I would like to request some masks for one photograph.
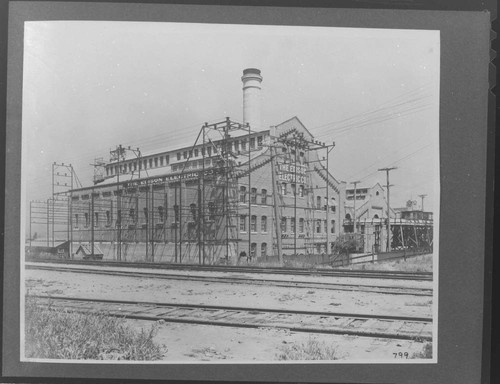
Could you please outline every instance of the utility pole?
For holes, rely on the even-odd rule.
[[[380,171],[384,171],[386,172],[386,176],[387,198],[387,251],[390,252],[391,250],[390,235],[391,231],[390,222],[390,188],[389,179],[389,172],[392,170],[397,169],[397,167],[391,167],[387,168],[382,168],[377,170]]]
[[[95,235],[94,228],[95,224],[94,217],[94,209],[95,211],[94,202],[94,188],[92,188],[91,193],[91,207],[90,211],[91,219],[91,258],[93,259],[96,257],[94,256],[95,252],[94,246],[95,240]]]
[[[276,235],[276,241],[278,256],[279,263],[281,266],[283,262],[282,251],[282,246],[280,226],[281,217],[279,215],[279,202],[276,182],[275,169],[275,161],[274,157],[275,155],[274,148],[275,150],[273,143],[270,147],[271,167],[272,184],[273,188],[272,192],[274,205],[274,220]]]
[[[120,178],[120,172],[121,174],[120,166],[121,166],[120,162],[120,158],[122,155],[122,145],[120,144],[117,148],[117,191],[116,189],[117,197],[117,222],[118,226],[117,231],[117,261],[121,261],[121,228],[122,224],[121,219],[121,201]]]
[[[251,201],[253,197],[251,191],[252,191],[251,184],[251,171],[252,173],[251,164],[251,149],[250,142],[251,128],[249,123],[247,123],[248,133],[248,226],[249,224],[248,231],[248,254],[251,261],[256,254],[256,248],[254,254],[252,254],[251,238],[252,226],[251,205]]]
[[[294,254],[297,255],[297,224],[298,226],[297,219],[297,192],[298,188],[297,177],[297,139],[294,133],[293,137],[294,143],[294,179],[295,187],[293,192],[294,192],[294,229],[293,227],[294,235]]]
[[[358,181],[351,182],[354,186],[354,197],[353,216],[353,233],[356,233],[356,195],[357,190],[356,189],[358,183],[360,183],[359,179]]]
[[[424,198],[428,195],[426,194],[420,194],[422,195],[418,195],[421,199],[421,210],[423,213],[424,209]]]

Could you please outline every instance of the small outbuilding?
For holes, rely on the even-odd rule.
[[[93,253],[92,250],[92,245],[89,243],[83,243],[78,246],[78,247],[75,253],[77,257],[78,256],[85,260],[91,259],[94,260],[102,260],[103,256],[103,253],[99,246],[96,244],[93,245]]]
[[[29,258],[60,259],[69,257],[69,241],[52,240],[51,239],[47,240],[35,240],[29,241],[26,245],[26,257]]]

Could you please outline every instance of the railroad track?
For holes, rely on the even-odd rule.
[[[98,261],[84,260],[74,260],[66,259],[64,260],[30,260],[30,262],[43,263],[54,263],[84,265],[97,265],[112,266],[134,268],[144,268],[168,270],[210,271],[217,272],[230,272],[251,273],[270,274],[293,275],[318,276],[347,277],[383,279],[404,280],[414,280],[433,281],[433,276],[432,272],[413,272],[391,271],[350,270],[332,269],[325,270],[319,269],[272,268],[249,266],[206,265],[192,264],[174,264],[160,263],[128,262],[110,261],[102,260]]]
[[[46,270],[73,273],[81,273],[105,275],[130,277],[193,281],[199,281],[215,283],[234,284],[246,284],[272,286],[311,289],[324,289],[342,291],[355,291],[399,295],[432,296],[434,290],[425,288],[368,285],[319,282],[287,281],[271,279],[261,279],[249,277],[232,277],[228,276],[222,277],[194,275],[185,275],[166,273],[127,271],[96,269],[85,269],[66,266],[34,265],[33,264],[24,266],[28,269]]]
[[[41,296],[30,296],[36,298],[37,305],[74,312],[85,313],[103,313],[107,315],[129,319],[172,322],[178,323],[251,328],[277,328],[297,332],[336,334],[382,338],[414,340],[432,340],[432,319],[423,317],[388,316],[368,314],[356,314],[286,310],[276,309],[235,307],[130,301],[102,300],[83,298],[39,295]]]

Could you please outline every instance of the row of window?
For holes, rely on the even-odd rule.
[[[326,210],[327,199],[325,196],[324,200],[321,196],[316,196],[316,209]],[[247,203],[247,188],[244,186],[240,186],[239,193],[239,203]],[[251,188],[250,193],[250,204],[257,204],[258,199],[257,198],[258,192],[257,188]],[[261,198],[260,201],[261,204],[267,204],[267,197],[268,197],[266,189],[262,189],[260,195]],[[281,195],[288,195],[287,183],[281,183]],[[304,186],[299,184],[298,196],[303,198],[304,194]],[[291,184],[292,191],[292,195],[295,195],[296,191],[296,184]],[[333,205],[334,198],[332,198],[331,211],[335,212],[336,208],[334,204]]]
[[[144,169],[144,170],[153,168],[162,167],[169,164],[169,154],[164,156],[158,156],[145,159],[126,162],[112,166],[106,167],[106,173],[108,176],[112,175],[132,172]]]
[[[260,257],[266,257],[268,253],[268,247],[267,243],[263,242],[260,246]],[[256,253],[257,249],[257,243],[251,243],[250,252],[251,259],[252,258],[254,258],[258,256]],[[318,254],[325,253],[326,251],[326,245],[324,244],[316,244],[315,249]]]
[[[261,243],[260,250],[260,256],[262,257],[266,257],[267,255],[267,243],[263,242],[265,243]],[[253,258],[257,257],[256,253],[257,249],[257,244],[255,243],[251,243],[250,252],[250,257]]]
[[[170,160],[169,155],[164,155],[141,160],[133,161],[106,167],[106,172],[107,176],[122,173],[132,172],[143,169],[148,169],[162,167],[165,165],[169,165]],[[205,147],[188,150],[181,152],[177,152],[176,156],[178,161],[185,159],[201,156],[212,156],[212,147],[207,146],[205,151]],[[242,140],[237,140],[228,143],[229,147],[229,151],[237,152],[241,150],[245,151],[247,146],[247,142],[245,138]],[[262,147],[263,141],[263,137],[259,135],[256,139],[255,137],[250,138],[250,149],[256,149],[256,143],[258,147]],[[221,147],[218,142],[215,147]]]
[[[203,162],[203,160],[193,160],[195,161],[190,161],[186,163],[174,164],[172,166],[172,170],[173,172],[191,169],[195,169],[199,168],[201,169],[204,167]],[[207,167],[211,166],[213,160],[209,159],[205,159],[205,167]]]
[[[176,156],[179,161],[182,159],[195,158],[199,156],[212,156],[212,146],[207,146],[205,151],[205,147],[199,148],[195,148],[190,150],[186,150],[182,152],[177,152]],[[227,150],[237,152],[241,150],[245,151],[247,148],[247,140],[245,139],[240,140],[236,140],[227,143],[228,147]],[[257,144],[257,147],[262,147],[263,143],[263,136],[258,136],[257,138],[253,137],[249,139],[249,145],[250,149],[255,149]],[[214,147],[218,150],[222,150],[221,142],[216,142]]]
[[[281,219],[280,228],[282,233],[286,233],[288,232],[295,233],[296,229],[296,222],[295,218],[289,218],[284,217]],[[326,220],[316,219],[318,220],[314,220],[315,226],[315,233],[327,233],[328,229]],[[247,232],[247,215],[240,215],[239,222],[239,228],[240,232]],[[261,216],[260,221],[260,231],[264,233],[268,232],[268,220],[267,216]],[[250,231],[256,233],[257,229],[258,219],[256,215],[252,215],[250,219]],[[299,218],[299,224],[298,233],[305,233],[305,226],[306,220],[303,218]],[[331,233],[335,233],[335,220],[331,220],[331,227],[330,229]]]
[[[155,208],[156,214],[153,211],[153,218],[162,223],[167,220],[167,212],[163,206],[159,206]],[[206,219],[209,221],[215,221],[216,215],[216,206],[214,202],[208,202],[207,206],[208,212]],[[197,205],[193,203],[189,208],[189,217],[185,220],[196,222],[198,218],[198,210]],[[128,221],[136,224],[139,218],[135,208],[130,208],[128,211]],[[180,212],[178,204],[173,206],[174,216],[174,222],[180,222]],[[107,209],[104,213],[105,222],[107,226],[111,225],[112,218],[111,211]],[[85,226],[88,227],[90,224],[90,212],[84,212],[83,214]],[[149,219],[150,212],[145,206],[143,209],[143,219],[146,224]],[[99,212],[94,212],[94,226],[99,226],[101,217]],[[74,216],[74,223],[75,227],[79,227],[80,214],[76,213]],[[119,222],[123,217],[122,212],[119,211],[118,218]]]

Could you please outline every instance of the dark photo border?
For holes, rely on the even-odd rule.
[[[290,1],[285,8],[272,1],[247,1],[244,5],[227,1],[215,1],[208,5],[201,1],[184,1],[136,3],[132,2],[11,1],[1,10],[7,13],[0,23],[5,35],[5,44],[2,48],[2,80],[7,80],[0,105],[0,116],[5,118],[5,171],[4,230],[2,348],[2,376],[7,382],[22,381],[52,382],[73,379],[156,380],[169,381],[192,380],[203,381],[368,383],[481,383],[489,381],[490,346],[489,319],[490,315],[493,226],[493,182],[495,129],[494,120],[494,99],[489,92],[493,85],[490,52],[491,21],[496,15],[496,4],[489,8],[474,1],[422,2],[401,0],[380,2],[356,1],[352,2]],[[107,20],[322,26],[362,28],[421,29],[439,30],[441,38],[440,99],[440,201],[438,362],[417,364],[302,364],[192,364],[36,363],[20,362],[20,276],[21,174],[23,22],[36,20]]]

